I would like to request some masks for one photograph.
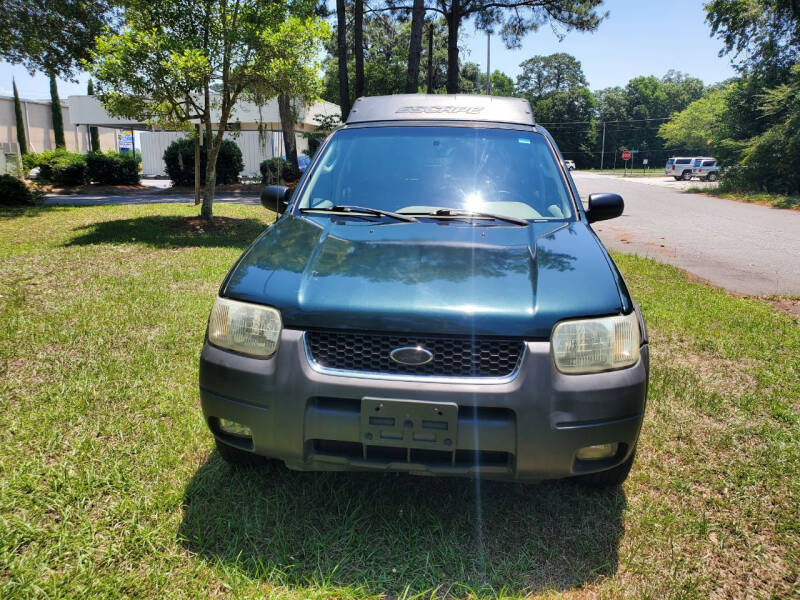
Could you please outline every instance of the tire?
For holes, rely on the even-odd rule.
[[[680,181],[682,177],[680,176],[673,176],[673,177],[676,181]]]
[[[626,461],[615,467],[607,470],[575,477],[575,480],[582,485],[594,488],[606,488],[619,486],[627,479],[635,458],[636,450],[635,448]]]
[[[687,171],[689,170],[682,172],[682,180],[686,181],[690,181],[692,178],[692,176],[691,171]]]
[[[717,174],[713,172],[707,176],[706,180],[710,182],[713,182],[717,180]]]
[[[226,462],[232,465],[241,467],[252,466],[260,466],[266,464],[267,461],[265,457],[246,451],[224,443],[215,439],[217,452]]]

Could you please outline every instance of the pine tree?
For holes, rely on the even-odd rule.
[[[21,155],[27,154],[27,142],[21,105],[15,80],[12,80],[13,88],[14,105],[16,121],[16,126],[17,138],[19,146],[19,150]]]
[[[54,133],[55,145],[57,149],[66,149],[62,109],[58,94],[56,78],[54,74],[50,74],[50,89],[52,113],[52,120]]]

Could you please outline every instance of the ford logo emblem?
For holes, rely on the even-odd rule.
[[[414,366],[421,366],[433,360],[433,354],[426,349],[420,346],[409,346],[396,348],[390,352],[390,357],[394,362],[405,365]]]

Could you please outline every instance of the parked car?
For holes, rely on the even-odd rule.
[[[697,177],[705,181],[716,181],[719,176],[720,169],[715,159],[708,157],[695,159],[693,163],[692,174],[693,177]]]
[[[665,168],[665,174],[669,176],[673,176],[675,180],[690,180],[692,176],[693,161],[693,157],[673,157],[668,159]]]
[[[295,470],[395,471],[525,481],[571,477],[596,486],[620,484],[631,469],[645,409],[649,367],[648,335],[642,316],[615,264],[589,224],[621,215],[624,200],[616,194],[591,194],[585,210],[577,190],[558,163],[562,158],[551,135],[534,121],[527,99],[472,96],[396,95],[357,99],[345,125],[325,140],[294,192],[272,185],[261,194],[266,207],[285,204],[283,215],[246,250],[223,281],[211,312],[200,362],[199,382],[202,410],[222,458],[236,465],[274,458]]]
[[[576,166],[574,161],[572,160],[565,160],[564,163],[566,168],[570,171],[571,171],[575,170]]]

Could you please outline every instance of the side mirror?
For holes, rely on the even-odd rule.
[[[588,208],[585,212],[589,223],[615,218],[623,214],[624,206],[624,201],[620,195],[612,193],[599,193],[589,195],[588,202]]]
[[[288,205],[292,192],[288,187],[277,185],[269,185],[262,191],[260,199],[263,206],[268,209],[274,210],[280,214],[284,212]]]

